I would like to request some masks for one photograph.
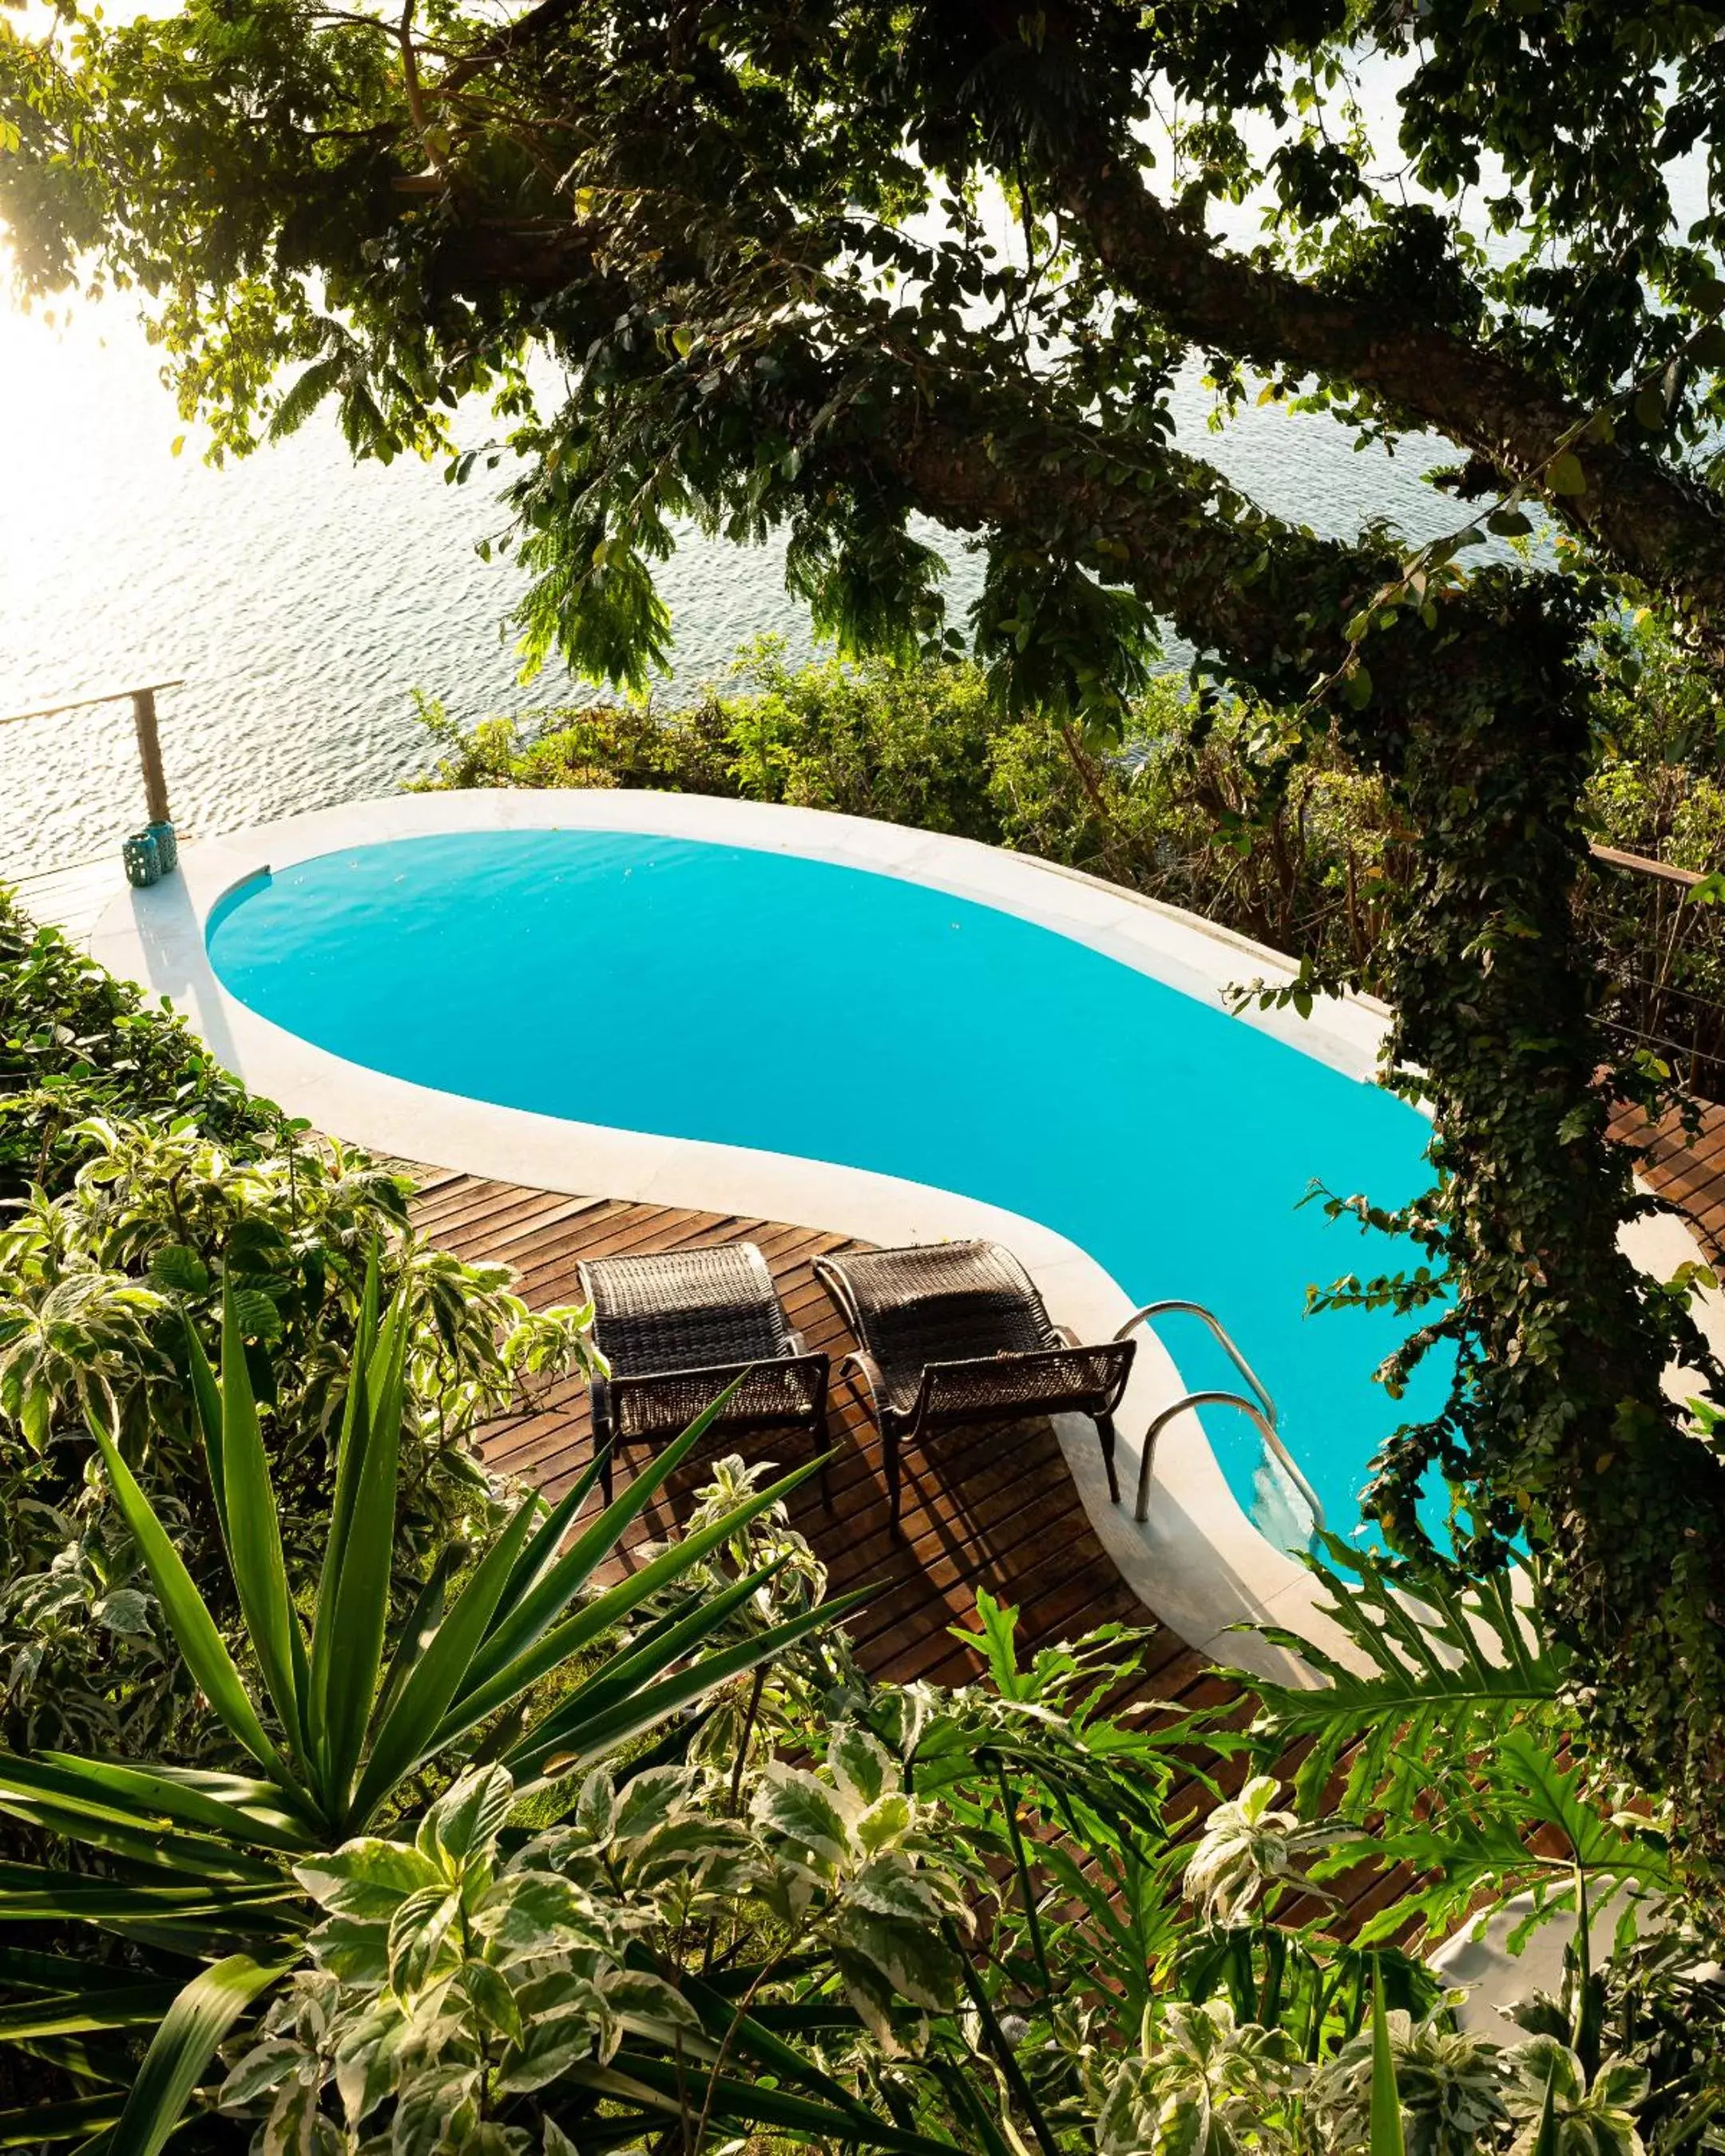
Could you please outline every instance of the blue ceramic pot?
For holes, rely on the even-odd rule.
[[[123,844],[122,856],[128,882],[135,887],[148,887],[160,880],[162,870],[157,840],[151,832],[146,830],[130,837]]]

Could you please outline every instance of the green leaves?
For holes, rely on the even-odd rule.
[[[1369,2156],[1406,2156],[1399,2091],[1385,2009],[1381,1966],[1374,1964],[1373,1984],[1372,2034],[1373,2051],[1369,2120]]]
[[[209,1270],[194,1250],[181,1245],[167,1245],[151,1253],[146,1271],[151,1285],[162,1292],[190,1296],[203,1295],[209,1287]]]
[[[382,1676],[409,1326],[402,1295],[379,1314],[376,1264],[368,1276],[337,1452],[335,1503],[310,1641],[294,1604],[239,1301],[225,1293],[220,1381],[187,1330],[188,1378],[246,1642],[264,1681],[256,1701],[169,1535],[100,1420],[92,1427],[119,1508],[136,1539],[176,1643],[218,1715],[268,1779],[57,1755],[0,1761],[0,1810],[121,1861],[125,1878],[0,1865],[0,1919],[103,1925],[179,1956],[218,1956],[239,1940],[282,1940],[281,1965],[229,1953],[174,1997],[116,2133],[118,2156],[151,2156],[177,2122],[225,2030],[300,1952],[310,1897],[327,1912],[315,1948],[341,1981],[386,1983],[403,1999],[459,1976],[475,2013],[516,2042],[530,2024],[503,1974],[525,1953],[585,1951],[611,1936],[589,1897],[572,1881],[494,1880],[499,1837],[516,1794],[511,1763],[532,1774],[603,1753],[831,1621],[819,1606],[739,1635],[735,1621],[785,1559],[710,1588],[704,1568],[814,1468],[703,1513],[701,1524],[570,1618],[566,1610],[706,1427],[703,1418],[562,1551],[593,1476],[553,1511],[530,1495],[455,1592],[423,1596],[388,1677]],[[413,1844],[352,1832],[400,1801],[402,1785],[578,1653],[588,1666],[496,1764],[475,1768],[426,1809]],[[660,1877],[735,1856],[739,1830],[716,1823],[675,1838],[680,1769],[641,1774],[621,1797],[591,1785],[583,1808]],[[164,1996],[150,1988],[72,2012],[59,1999],[0,2017],[0,2041],[82,2043],[90,2030],[132,2026]],[[655,1979],[620,1970],[596,2010],[606,2046],[687,2012]],[[310,2131],[315,2084],[275,2058],[255,2082],[281,2134]],[[647,1599],[693,1576],[679,1607],[606,1652],[606,1637]],[[402,2133],[437,2135],[445,2090],[417,2087]],[[523,2073],[561,2071],[562,2035],[545,2056]],[[856,1773],[879,1779],[880,1763],[853,1746]],[[470,2102],[473,2076],[464,2069],[453,2102]]]
[[[393,1704],[387,1708],[374,1733],[352,1807],[357,1822],[370,1818],[390,1792],[436,1745],[443,1715],[470,1669],[532,1522],[538,1499],[531,1496],[522,1501],[508,1527],[485,1557],[413,1667]],[[356,1510],[357,1532],[365,1516]]]
[[[398,1304],[377,1327],[376,1264],[368,1267],[355,1356],[338,1445],[336,1496],[330,1543],[319,1587],[310,1678],[312,1701],[321,1706],[315,1743],[326,1803],[344,1807],[359,1763],[381,1665],[389,1594],[403,1384],[408,1343],[405,1314]]]
[[[1573,498],[1584,495],[1588,490],[1587,478],[1580,460],[1574,452],[1566,450],[1553,458],[1546,468],[1544,478],[1548,490],[1560,497]]]
[[[1310,1559],[1332,1617],[1348,1637],[1347,1661],[1292,1632],[1274,1635],[1323,1676],[1322,1686],[1307,1690],[1236,1675],[1256,1691],[1262,1705],[1251,1741],[1267,1756],[1301,1741],[1310,1744],[1294,1779],[1296,1804],[1309,1816],[1332,1776],[1346,1763],[1342,1809],[1353,1814],[1369,1803],[1410,1814],[1460,1759],[1494,1747],[1521,1718],[1548,1710],[1561,1690],[1566,1659],[1561,1649],[1537,1637],[1523,1607],[1525,1570],[1519,1563],[1474,1581],[1438,1564],[1415,1571],[1326,1535],[1323,1560]]]
[[[1325,1562],[1310,1560],[1349,1643],[1345,1660],[1289,1632],[1276,1635],[1325,1679],[1310,1690],[1242,1677],[1258,1691],[1262,1710],[1246,1739],[1215,1731],[1217,1745],[1273,1759],[1291,1744],[1306,1747],[1294,1783],[1296,1806],[1307,1819],[1331,1813],[1324,1834],[1304,1829],[1312,1855],[1309,1876],[1320,1881],[1363,1861],[1408,1866],[1411,1883],[1361,1928],[1362,1942],[1395,1936],[1414,1917],[1441,1938],[1484,1905],[1525,1892],[1529,1911],[1517,1933],[1574,1907],[1578,1875],[1659,1897],[1676,1886],[1666,1839],[1648,1820],[1620,1810],[1609,1782],[1578,1746],[1559,1706],[1567,1657],[1533,1630],[1522,1563],[1469,1583],[1449,1566],[1412,1567],[1326,1539]],[[1296,1821],[1285,1817],[1282,1841],[1296,1845]],[[1214,1834],[1236,1805],[1211,1815]]]
[[[465,1777],[435,1802],[420,1824],[414,1845],[422,1856],[437,1858],[448,1873],[458,1873],[465,1860],[492,1845],[513,1804],[513,1785],[509,1775],[502,1768],[494,1767]]]
[[[830,1792],[813,1774],[791,1768],[776,1766],[770,1770],[756,1803],[756,1816],[824,1866],[836,1867],[850,1854],[850,1834]]]
[[[337,1455],[336,1502],[309,1650],[289,1596],[280,1529],[244,1349],[232,1301],[224,1303],[223,1369],[219,1388],[188,1332],[193,1387],[240,1608],[290,1758],[269,1738],[219,1632],[161,1523],[103,1428],[95,1430],[120,1503],[141,1547],[177,1644],[218,1713],[275,1782],[300,1838],[274,1845],[309,1849],[307,1822],[322,1819],[336,1835],[364,1825],[413,1772],[725,1545],[814,1471],[806,1467],[750,1496],[665,1550],[561,1626],[555,1621],[701,1436],[722,1402],[716,1403],[560,1555],[557,1547],[573,1514],[568,1500],[542,1522],[537,1496],[528,1496],[445,1610],[422,1609],[380,1694],[379,1675],[391,1573],[408,1324],[401,1298],[377,1318],[376,1263],[369,1270]],[[506,1758],[540,1772],[552,1758],[602,1752],[805,1635],[834,1614],[812,1610],[701,1660],[690,1659],[762,1584],[763,1572],[707,1596],[592,1671]],[[256,1838],[256,1819],[233,1822],[242,1838]],[[199,1824],[221,1801],[204,1792]]]
[[[285,1973],[281,1968],[261,1965],[242,1953],[220,1961],[191,1980],[170,2009],[151,2042],[110,2143],[110,2156],[156,2156],[182,2118],[187,2100],[229,2028],[256,1997]]]
[[[300,1675],[306,1655],[297,1616],[290,1605],[279,1520],[247,1365],[241,1322],[232,1289],[225,1282],[223,1301],[221,1419],[215,1430],[205,1430],[213,1456],[212,1484],[224,1492],[220,1513],[232,1571],[249,1635],[286,1741],[303,1761],[306,1752]],[[199,1368],[203,1350],[187,1328],[200,1404],[208,1394]]]
[[[168,1622],[193,1676],[228,1731],[273,1778],[290,1787],[289,1771],[266,1734],[219,1631],[172,1542],[100,1421],[93,1420],[90,1426],[105,1462],[116,1502],[141,1549]]]

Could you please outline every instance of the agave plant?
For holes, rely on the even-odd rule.
[[[100,2093],[29,2118],[32,2142],[116,2128],[109,2156],[151,2156],[173,2128],[223,2035],[252,2001],[298,1964],[312,1913],[293,1866],[390,1821],[422,1778],[442,1781],[478,1752],[506,1768],[518,1790],[594,1762],[843,1612],[856,1596],[740,1636],[720,1636],[771,1572],[760,1568],[600,1656],[533,1718],[535,1688],[577,1656],[593,1655],[641,1603],[680,1578],[814,1470],[812,1465],[752,1496],[575,1608],[630,1523],[687,1456],[721,1402],[660,1455],[654,1467],[562,1547],[598,1475],[597,1461],[555,1507],[530,1495],[452,1597],[447,1565],[437,1567],[392,1656],[386,1650],[405,1364],[413,1328],[400,1296],[380,1318],[376,1266],[368,1276],[339,1438],[332,1517],[309,1628],[291,1590],[240,1322],[231,1293],[224,1301],[219,1381],[187,1327],[193,1404],[245,1639],[262,1686],[251,1689],[167,1532],[99,1416],[90,1422],[118,1505],[137,1542],[168,1625],[193,1676],[252,1771],[220,1773],[50,1753],[0,1758],[0,1810],[101,1855],[101,1871],[0,1866],[0,1919],[90,1922],[167,1958],[162,1975],[120,1976],[82,1961],[15,1950],[0,1951],[0,1981],[34,1996],[0,2015],[0,2035],[107,2085]],[[91,2035],[159,2024],[135,2087],[126,2057]],[[187,1955],[212,1964],[177,1989]]]

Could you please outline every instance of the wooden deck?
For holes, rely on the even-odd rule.
[[[978,1588],[1018,1609],[1020,1656],[1113,1622],[1144,1633],[1142,1670],[1118,1700],[1168,1713],[1229,1702],[1232,1689],[1127,1589],[1092,1530],[1052,1430],[1045,1419],[952,1435],[932,1451],[906,1454],[901,1535],[891,1530],[879,1443],[845,1389],[835,1387],[829,1428],[833,1507],[825,1510],[813,1478],[793,1495],[791,1517],[828,1567],[832,1594],[869,1584],[878,1591],[845,1621],[862,1667],[881,1681],[961,1684],[981,1671],[978,1658],[952,1635],[953,1626],[974,1627]],[[793,1325],[835,1359],[853,1343],[810,1270],[815,1256],[859,1245],[841,1236],[760,1219],[557,1194],[421,1168],[413,1219],[423,1232],[459,1256],[510,1264],[526,1301],[536,1307],[578,1299],[575,1268],[580,1259],[750,1240],[762,1249]],[[484,1448],[493,1464],[560,1494],[591,1457],[585,1384],[557,1386],[537,1412],[496,1427]],[[1345,1931],[1404,1888],[1406,1881],[1363,1871],[1333,1883]],[[644,1543],[663,1536],[702,1478],[697,1463],[648,1510],[625,1545],[624,1563]],[[715,1440],[715,1450],[793,1465],[800,1440],[778,1432]],[[1213,1799],[1195,1774],[1169,1792],[1168,1816],[1194,1833]],[[1206,1763],[1224,1788],[1238,1782],[1245,1768]]]
[[[1610,1127],[1612,1135],[1638,1151],[1638,1170],[1650,1188],[1683,1213],[1711,1261],[1725,1259],[1725,1106],[1697,1102],[1692,1111],[1693,1129],[1686,1128],[1682,1112],[1673,1108],[1650,1129],[1638,1111],[1620,1107]]]
[[[830,1420],[832,1511],[826,1511],[813,1481],[794,1494],[793,1519],[829,1568],[833,1593],[875,1584],[879,1593],[849,1621],[863,1666],[886,1680],[961,1682],[978,1666],[948,1628],[974,1622],[978,1586],[1021,1609],[1020,1642],[1031,1648],[1109,1621],[1153,1628],[1147,1688],[1160,1698],[1196,1699],[1204,1666],[1126,1587],[1095,1535],[1047,1420],[957,1433],[928,1451],[906,1454],[901,1534],[891,1532],[879,1442],[845,1389],[835,1386]],[[521,1292],[533,1306],[578,1299],[575,1266],[581,1259],[751,1240],[762,1249],[793,1323],[835,1360],[852,1344],[810,1268],[814,1257],[856,1245],[839,1236],[762,1220],[547,1193],[428,1171],[414,1209],[417,1225],[442,1246],[465,1258],[503,1260],[518,1272]],[[560,1495],[591,1456],[585,1384],[559,1386],[540,1411],[491,1433],[485,1450],[490,1462]],[[795,1465],[803,1441],[782,1431],[715,1440],[719,1450]],[[648,1510],[638,1541],[664,1535],[670,1517],[662,1506]],[[670,1494],[673,1504],[701,1478],[697,1470]]]

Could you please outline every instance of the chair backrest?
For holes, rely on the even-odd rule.
[[[710,1248],[585,1261],[579,1269],[583,1291],[594,1302],[594,1341],[618,1374],[697,1368],[773,1358],[787,1353],[790,1332],[769,1270],[757,1245],[742,1242]]]
[[[954,1353],[974,1353],[986,1348],[1028,1348],[1053,1344],[1057,1338],[1038,1290],[1017,1258],[1001,1245],[986,1241],[965,1241],[848,1254],[835,1267],[846,1277],[860,1312],[901,1330],[906,1326],[936,1335],[952,1334]],[[960,1344],[967,1330],[971,1338],[968,1347]]]

